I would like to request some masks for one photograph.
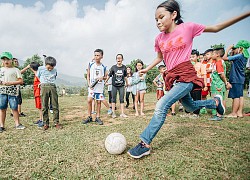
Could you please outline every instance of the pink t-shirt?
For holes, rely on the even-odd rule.
[[[175,30],[173,32],[169,33],[162,32],[156,37],[155,44],[155,51],[157,52],[161,52],[163,55],[164,61],[168,70],[172,69],[179,64],[185,62],[185,61],[189,61],[192,49],[193,39],[194,37],[199,35],[204,31],[205,27],[204,25],[203,25],[190,22],[188,23],[183,23],[177,26]]]

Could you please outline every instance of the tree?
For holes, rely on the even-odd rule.
[[[34,77],[34,73],[31,71],[29,70],[27,71],[22,75],[23,79],[25,85],[32,85],[33,83]],[[34,55],[30,58],[26,59],[25,63],[24,64],[21,68],[23,68],[27,66],[32,62],[37,62],[41,65],[43,65],[43,60],[42,62],[41,57],[36,54]]]
[[[131,67],[132,71],[135,72],[135,68],[137,59],[135,59],[131,61],[130,64],[126,65],[127,66]]]

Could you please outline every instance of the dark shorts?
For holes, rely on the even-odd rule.
[[[243,93],[244,85],[242,84],[232,83],[231,86],[232,84],[232,88],[230,88],[228,96],[228,98],[233,98],[231,99],[243,97]]]
[[[18,93],[17,99],[18,105],[21,105],[22,103],[22,97],[20,89],[19,91],[19,95]]]

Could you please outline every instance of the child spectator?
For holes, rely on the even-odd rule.
[[[171,109],[171,114],[167,114],[167,116],[175,116],[176,115],[175,111],[176,103],[175,103],[171,106],[170,111]],[[164,95],[166,95],[169,91],[166,90],[165,84],[163,76],[162,75],[159,80],[162,81],[164,86],[163,87]],[[179,111],[180,113],[180,109],[184,107],[180,104],[182,103],[180,103],[179,107]],[[166,76],[167,72],[167,70],[165,67],[165,72],[164,70],[163,75],[165,74]]]
[[[40,81],[38,77],[36,76],[38,69],[40,65],[38,62],[31,62],[29,66],[31,70],[34,74],[35,75],[34,77],[33,86],[35,102],[35,105],[39,112],[39,117],[40,117],[38,121],[35,122],[36,125],[37,123],[39,127],[42,127],[44,125],[43,122],[42,106],[41,97]]]
[[[202,66],[205,66],[206,72],[206,78],[207,86],[207,90],[202,89],[202,98],[200,99],[205,100],[207,99],[207,96],[209,93],[211,97],[210,89],[211,85],[211,80],[212,64],[212,55],[213,49],[207,49],[204,53],[204,59],[202,63]],[[207,114],[207,111],[205,107],[204,107],[200,110],[200,114]]]
[[[225,100],[226,86],[228,83],[226,79],[226,65],[222,58],[224,56],[225,52],[224,48],[222,47],[218,47],[214,49],[213,48],[212,59],[216,60],[213,62],[212,67],[213,68],[211,78],[212,78],[211,89],[211,93],[212,97],[215,97],[215,95],[221,95],[223,99],[223,103],[225,107]],[[208,120],[213,120],[218,121],[222,120],[222,116],[217,113],[216,115],[216,109],[212,110],[212,115],[215,116],[211,118]]]
[[[136,86],[135,105],[135,112],[136,110],[135,116],[139,116],[138,107],[138,103],[140,103],[140,113],[143,117],[145,115],[143,111],[144,109],[144,98],[146,91],[147,87],[146,86],[146,74],[142,74],[138,72],[143,69],[143,66],[144,64],[139,58],[136,62],[135,67],[136,71],[133,76],[132,83],[132,84]]]
[[[250,42],[245,40],[240,40],[235,46],[233,45],[229,46],[225,53],[223,57],[224,60],[228,60],[231,62],[231,66],[228,85],[231,87],[229,90],[228,98],[232,98],[233,99],[232,108],[232,112],[228,115],[224,117],[227,117],[235,118],[239,117],[243,117],[243,111],[244,99],[243,94],[245,78],[245,72],[244,72],[247,61],[248,57],[249,59],[249,54],[247,50],[250,46]],[[234,51],[233,56],[228,56],[229,51],[233,51],[232,50],[234,48],[233,53]]]
[[[112,78],[112,118],[116,118],[117,117],[115,111],[116,102],[117,92],[119,92],[119,96],[121,111],[120,117],[125,118],[129,117],[124,113],[124,102],[125,84],[126,81],[126,85],[128,84],[126,66],[122,64],[123,60],[123,55],[121,54],[117,54],[116,57],[116,65],[113,65],[111,68],[108,76],[106,82],[108,81],[111,76]]]
[[[22,112],[21,108],[22,102],[22,98],[21,89],[19,86],[19,93],[17,98],[18,100],[18,108],[19,116],[21,117],[25,117],[26,115]],[[19,62],[17,58],[13,58],[13,63],[15,67],[19,69]],[[27,70],[25,68],[19,71],[21,71],[21,75],[22,74]]]
[[[134,102],[135,100],[134,94],[132,93],[134,86],[133,88],[132,81],[132,77],[133,73],[131,67],[127,66],[127,75],[128,83],[126,87],[126,108],[128,108],[130,103],[129,102],[129,97],[131,93],[132,97],[133,103],[133,108],[135,108]]]
[[[105,98],[103,93],[104,91],[104,79],[106,79],[107,75],[107,71],[106,66],[104,66],[101,62],[101,61],[103,57],[103,50],[99,49],[97,49],[94,51],[94,55],[95,61],[89,63],[87,73],[88,92],[88,115],[87,119],[82,121],[83,124],[86,124],[92,122],[92,104],[93,100],[96,100],[97,104],[97,113],[95,121],[97,123],[100,125],[103,125],[103,123],[101,119],[100,120],[101,103]]]
[[[2,133],[5,129],[4,127],[5,123],[7,107],[9,102],[9,105],[12,110],[13,116],[15,121],[15,125],[16,129],[25,129],[25,127],[20,123],[18,109],[18,102],[17,98],[19,91],[19,86],[17,85],[23,84],[23,81],[20,70],[17,68],[13,67],[12,62],[12,54],[8,52],[3,52],[0,58],[2,59],[3,67],[0,68],[0,100],[1,98],[0,105],[0,133]]]
[[[190,92],[191,96],[195,101],[197,100],[201,100],[202,92],[203,91],[207,92],[208,88],[207,87],[207,78],[206,74],[207,74],[206,70],[206,66],[203,66],[202,63],[204,60],[204,58],[202,62],[200,62],[198,61],[199,53],[200,52],[195,49],[191,51],[191,61],[195,62],[194,63],[194,67],[197,73],[197,77],[200,78],[202,78],[204,81],[204,88],[201,90],[194,89],[194,90]],[[192,113],[194,113],[193,117],[195,118],[199,117],[200,110],[197,110]]]
[[[248,89],[247,96],[249,99],[250,97],[250,79],[249,81]],[[249,57],[246,67],[249,71],[250,69],[250,59]],[[250,116],[250,110],[249,112],[247,112],[243,115],[246,116]]]
[[[165,96],[164,95],[164,89],[163,91],[164,85],[163,74],[166,69],[165,65],[160,65],[159,64],[158,69],[160,73],[153,81],[154,85],[157,87],[156,92],[156,96],[158,101],[161,97]]]
[[[49,126],[49,117],[48,113],[49,109],[49,101],[51,102],[53,110],[53,120],[56,128],[58,129],[62,129],[62,125],[60,124],[59,123],[59,110],[58,97],[57,90],[55,82],[56,81],[57,71],[55,68],[56,64],[56,59],[53,57],[49,56],[45,58],[45,66],[42,66],[38,67],[37,74],[35,75],[39,78],[40,82],[42,104],[43,120],[44,124],[43,128],[44,130],[48,130]]]
[[[109,106],[111,109],[111,116],[112,114],[112,79],[111,77],[105,85],[107,85],[109,100]]]

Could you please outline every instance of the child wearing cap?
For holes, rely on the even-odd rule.
[[[12,60],[13,58],[11,53],[7,52],[2,52],[1,56],[3,67],[0,68],[0,100],[1,98],[0,105],[0,133],[1,133],[5,130],[4,126],[6,117],[6,111],[9,103],[10,108],[12,109],[13,116],[15,121],[15,125],[16,129],[25,129],[25,126],[24,126],[20,123],[18,109],[18,102],[17,98],[19,91],[19,86],[16,86],[24,83],[23,82],[23,81],[20,70],[14,67],[13,68]]]
[[[233,45],[229,46],[226,51],[225,55],[223,57],[224,60],[228,60],[233,63],[231,63],[231,68],[229,78],[229,83],[228,83],[231,87],[229,91],[228,98],[232,98],[233,99],[232,108],[232,112],[228,115],[226,117],[236,118],[239,117],[243,117],[243,105],[244,101],[243,94],[244,87],[245,75],[244,69],[246,65],[249,54],[247,50],[250,46],[250,42],[245,40],[240,40],[235,46]],[[233,55],[228,57],[228,55],[229,51],[233,51]]]

